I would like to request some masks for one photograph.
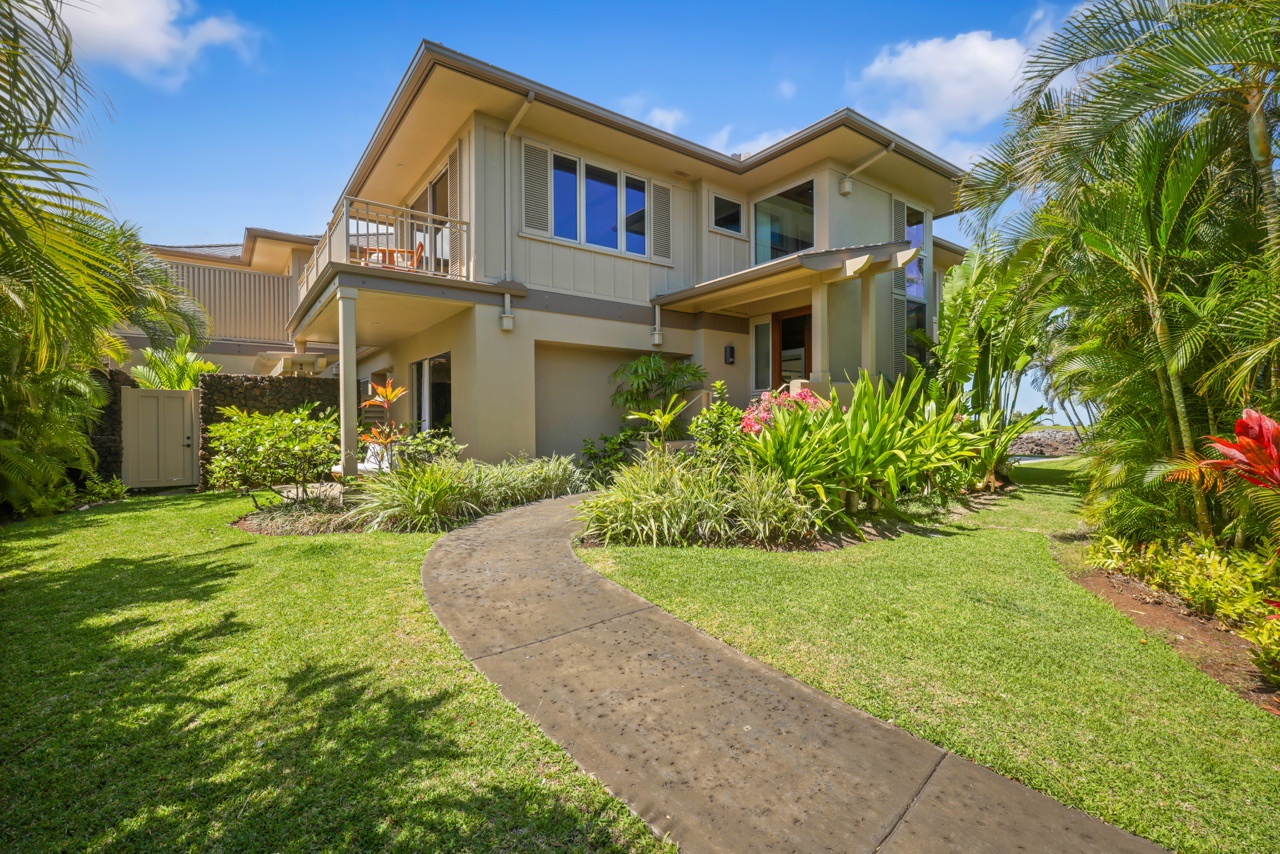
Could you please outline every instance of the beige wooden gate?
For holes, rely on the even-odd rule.
[[[198,472],[196,429],[196,391],[123,388],[122,393],[122,479],[129,488],[142,488],[196,485]]]

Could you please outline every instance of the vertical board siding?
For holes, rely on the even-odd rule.
[[[212,322],[212,338],[263,341],[284,341],[286,327],[291,311],[291,291],[293,287],[290,277],[179,262],[169,262],[174,281],[190,293],[205,309]]]

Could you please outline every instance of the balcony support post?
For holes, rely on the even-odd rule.
[[[864,274],[860,277],[861,305],[861,369],[867,371],[874,381],[877,377],[876,355],[877,347],[877,307],[875,275]]]
[[[358,471],[358,399],[356,353],[356,288],[340,286],[337,290],[338,313],[339,373],[339,408],[341,465],[343,476],[355,476]]]

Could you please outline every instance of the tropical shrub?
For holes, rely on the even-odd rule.
[[[131,374],[140,387],[154,389],[188,390],[197,388],[201,374],[220,372],[221,366],[203,359],[193,349],[193,337],[184,332],[176,336],[173,346],[165,348],[145,347],[141,352],[145,364],[131,368]]]
[[[330,479],[332,468],[339,463],[337,414],[331,408],[316,412],[315,404],[307,403],[294,410],[267,414],[247,412],[235,407],[224,407],[219,410],[228,420],[207,427],[213,453],[208,472],[209,482],[216,489],[252,489],[286,484],[295,487],[295,496],[306,497],[308,484]]]
[[[366,478],[351,495],[352,507],[346,515],[346,522],[363,529],[402,532],[425,531],[445,531],[479,517],[535,501],[577,493],[584,488],[584,478],[569,457],[554,456],[545,458],[508,460],[495,466],[474,461],[440,460],[431,463],[402,465]]]
[[[125,498],[127,494],[127,488],[118,476],[114,476],[108,481],[102,480],[95,472],[88,475],[81,487],[79,495],[80,500],[89,503],[99,503],[119,501]]]
[[[743,443],[743,424],[744,412],[727,402],[727,387],[723,381],[715,381],[712,390],[712,403],[692,419],[689,430],[699,454],[712,456],[727,462],[733,462]]]
[[[634,461],[637,448],[644,443],[644,432],[637,426],[627,426],[612,434],[602,434],[595,440],[585,439],[579,457],[580,464],[587,479],[593,484],[604,485],[610,483],[618,470]]]
[[[394,444],[394,457],[403,465],[420,465],[440,461],[457,460],[466,446],[457,442],[451,430],[443,427],[433,430],[424,430],[401,438]]]
[[[1245,627],[1240,633],[1243,638],[1254,644],[1257,648],[1253,656],[1254,662],[1267,680],[1280,687],[1280,600],[1266,598],[1265,603],[1276,611]]]

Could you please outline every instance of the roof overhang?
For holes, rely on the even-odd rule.
[[[934,264],[935,268],[948,268],[961,264],[968,249],[962,245],[934,236],[932,241],[933,247]]]
[[[729,310],[810,287],[815,284],[829,283],[875,275],[902,268],[918,255],[920,249],[905,241],[824,250],[807,250],[674,292],[663,295],[653,300],[655,305],[686,311],[716,311]]]
[[[656,175],[700,176],[733,186],[748,176],[754,185],[764,184],[828,158],[851,166],[893,143],[893,152],[867,168],[863,174],[912,187],[924,200],[931,202],[936,217],[954,211],[955,184],[964,174],[960,168],[852,110],[844,108],[754,154],[741,158],[716,151],[436,44],[423,41],[343,191],[343,195],[399,202],[394,196],[421,176],[406,174],[423,151],[438,151],[473,112],[508,121],[528,104],[520,125],[523,131],[545,130],[563,138],[588,140],[591,147],[607,151],[644,167],[654,163]],[[416,161],[418,170],[428,166]]]
[[[417,333],[451,315],[477,304],[503,305],[504,295],[521,297],[529,292],[522,284],[511,282],[494,285],[422,274],[404,274],[352,264],[333,263],[302,300],[288,324],[290,339],[312,343],[337,344],[337,292],[340,287],[357,289],[356,312],[356,335],[359,346],[382,346]]]
[[[238,257],[229,257],[200,252],[193,248],[157,245],[149,245],[150,249],[159,257],[170,260],[246,269],[275,274],[287,274],[291,263],[292,253],[296,250],[311,250],[319,241],[319,237],[291,234],[263,228],[251,227],[245,229],[241,251]]]

